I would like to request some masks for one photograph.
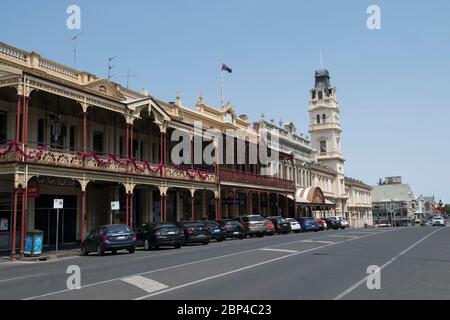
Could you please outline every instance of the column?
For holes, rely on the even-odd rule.
[[[18,143],[20,139],[20,122],[21,108],[22,96],[18,95],[17,98],[17,107],[16,124],[16,133],[15,138]]]
[[[237,190],[233,189],[233,213],[231,213],[235,216],[233,217],[237,217],[239,215],[238,212],[238,207],[236,201],[236,191]]]
[[[15,259],[16,253],[16,239],[17,219],[17,207],[18,193],[18,189],[16,188],[14,188],[13,193],[13,225],[11,233],[12,235],[12,242],[11,259]]]
[[[22,126],[22,142],[25,146],[27,143],[28,123],[28,106],[29,98],[25,96],[23,98],[23,107]],[[26,151],[25,147],[24,150]]]
[[[85,209],[86,195],[86,191],[81,191],[81,240],[82,242],[85,238]]]
[[[133,216],[134,212],[133,207],[133,203],[134,193],[130,193],[129,198],[130,196],[130,210],[129,208],[130,216],[130,228],[133,229]]]
[[[195,191],[191,191],[191,220],[194,221],[195,221]]]
[[[21,222],[21,238],[20,256],[23,257],[24,253],[25,243],[26,221],[27,201],[27,188],[25,188],[22,192],[22,203]]]
[[[134,159],[134,145],[133,136],[134,126],[133,124],[129,124],[129,131],[130,139],[128,143],[129,143],[129,154],[128,158],[130,159]]]
[[[258,214],[261,215],[261,194],[258,190]]]
[[[289,204],[288,200],[289,200],[287,195],[285,195],[285,207],[286,205],[285,213],[285,217],[288,217],[289,216],[289,212],[288,208],[289,210],[288,206]]]
[[[127,191],[126,190],[125,199],[125,224],[128,225],[129,225],[129,195]]]

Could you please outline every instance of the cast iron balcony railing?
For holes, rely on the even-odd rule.
[[[269,187],[274,187],[290,189],[295,189],[295,183],[296,182],[277,178],[269,176],[265,176],[257,174],[239,171],[224,169],[220,168],[220,180],[251,184]]]
[[[62,168],[69,168],[89,170],[122,174],[129,174],[185,180],[210,183],[217,183],[217,177],[215,172],[193,169],[186,166],[165,166],[162,164],[152,164],[147,161],[137,161],[130,159],[123,159],[111,155],[107,156],[99,155],[94,152],[86,152],[88,153],[52,149],[42,146],[41,147],[29,145],[23,147],[13,141],[4,145],[0,145],[0,163],[11,162],[21,162],[26,161],[31,164],[36,164]]]

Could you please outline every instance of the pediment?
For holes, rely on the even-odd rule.
[[[99,79],[92,82],[88,83],[85,87],[90,90],[104,95],[110,96],[116,99],[121,100],[126,100],[126,97],[119,91],[115,85],[106,79]]]

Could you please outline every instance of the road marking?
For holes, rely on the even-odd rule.
[[[256,252],[262,248],[257,248],[255,249],[247,250],[210,258],[201,260],[194,261],[182,264],[139,273],[129,275],[106,280],[92,283],[85,285],[81,286],[81,289],[93,286],[100,285],[124,279],[125,278],[135,276],[140,276],[144,275],[177,268],[195,264],[214,260],[237,255],[252,252]],[[31,300],[50,296],[71,291],[68,289],[63,289],[65,290],[56,291],[43,294],[23,299],[24,300]],[[301,242],[304,240],[297,240],[270,246],[269,248],[277,247]],[[338,244],[357,239],[363,238],[372,235],[366,235],[358,238],[354,238],[339,242],[333,244]],[[315,250],[327,247],[332,244],[327,245],[311,249],[309,250]],[[385,231],[374,234],[373,235],[381,234],[387,232],[396,231],[391,229]],[[299,252],[299,254],[303,252]]]
[[[334,244],[337,242],[327,241],[311,240],[304,240],[301,242],[313,243],[317,243],[330,244]]]
[[[348,232],[348,234],[370,234],[379,233],[377,232],[355,232],[351,231],[353,232]]]
[[[330,235],[326,237],[331,237],[346,238],[357,238],[360,236],[356,236],[340,235]]]
[[[421,243],[434,234],[442,230],[441,228],[440,230],[436,230],[424,237],[419,240],[403,251],[396,256],[391,259],[382,266],[380,267],[379,271],[380,271],[388,266],[412,249]],[[362,279],[340,294],[333,299],[334,300],[339,300],[341,299],[350,293],[361,285],[366,282],[370,275],[367,275]]]
[[[164,289],[168,288],[168,286],[159,282],[153,280],[142,276],[135,276],[127,278],[121,280],[124,282],[133,285],[149,293],[150,293]]]
[[[23,279],[37,277],[44,275],[45,275],[45,273],[42,273],[38,274],[30,275],[18,277],[6,279],[2,279],[1,278],[0,283],[11,281]]]
[[[290,253],[298,253],[298,251],[294,250],[279,249],[269,248],[264,248],[259,250],[264,251],[271,251],[275,252]]]
[[[287,259],[291,257],[314,251],[346,242],[367,237],[373,235],[366,235],[361,237],[324,245],[314,248],[301,251],[287,255],[258,263],[244,267],[226,272],[204,278],[187,283],[177,286],[146,295],[133,300],[142,300],[158,295],[166,293],[187,287],[204,282],[237,273],[257,267],[281,260]]]

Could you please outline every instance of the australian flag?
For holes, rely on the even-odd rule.
[[[223,71],[227,71],[228,73],[232,73],[232,69],[226,65],[227,64],[222,63],[221,70]]]

